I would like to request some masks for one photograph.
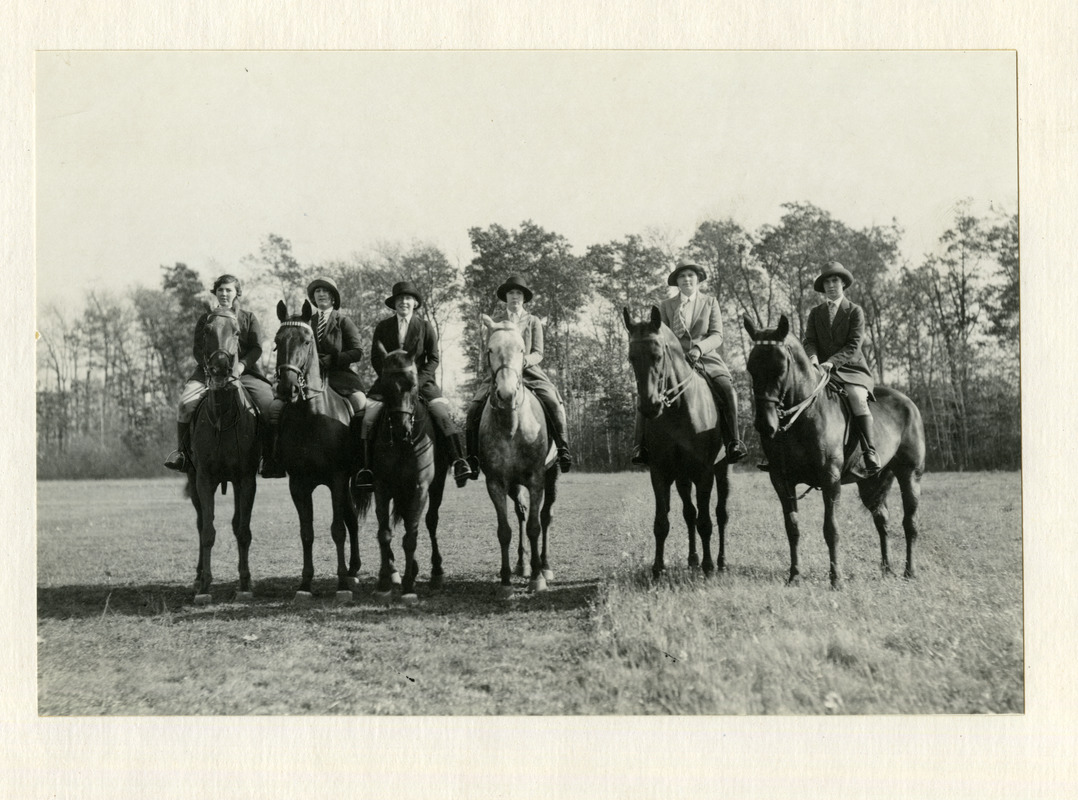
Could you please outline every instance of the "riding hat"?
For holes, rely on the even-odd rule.
[[[398,296],[403,294],[410,295],[416,299],[416,308],[420,307],[423,302],[422,296],[412,283],[408,281],[394,283],[391,296],[385,299],[385,305],[392,309],[395,309],[395,301]]]
[[[680,272],[686,269],[692,269],[697,275],[700,282],[707,281],[707,273],[702,267],[693,260],[688,258],[683,258],[678,263],[675,269],[668,278],[668,285],[677,287],[677,277]]]
[[[307,288],[307,295],[312,304],[316,304],[314,298],[314,290],[318,288],[322,288],[328,291],[333,297],[333,309],[339,309],[341,304],[340,293],[336,285],[331,279],[325,278],[318,278],[310,283]]]
[[[816,292],[823,293],[823,281],[827,278],[836,275],[842,279],[844,288],[849,288],[853,282],[853,276],[839,261],[831,260],[825,267],[818,277],[814,280],[814,288]]]
[[[526,285],[521,277],[517,275],[510,275],[502,285],[498,287],[496,294],[498,298],[504,302],[507,294],[509,290],[520,290],[524,295],[523,299],[525,303],[530,302],[533,296],[532,290]]]

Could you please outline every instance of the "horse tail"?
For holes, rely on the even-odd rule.
[[[370,508],[373,492],[372,488],[361,488],[356,485],[354,475],[351,481],[351,492],[353,501],[355,504],[358,516],[365,518]]]

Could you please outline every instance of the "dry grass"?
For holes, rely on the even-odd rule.
[[[324,714],[875,713],[1016,712],[1023,709],[1020,494],[1017,474],[926,475],[917,581],[879,578],[877,536],[851,490],[844,495],[841,564],[847,579],[845,592],[829,592],[818,496],[803,500],[802,587],[784,587],[787,552],[778,507],[764,476],[745,472],[734,475],[727,574],[709,581],[684,567],[686,545],[679,514],[668,545],[669,576],[655,586],[647,578],[651,557],[650,491],[644,474],[563,476],[552,536],[552,566],[557,576],[550,592],[501,604],[494,600],[498,555],[493,513],[481,485],[447,491],[440,539],[447,569],[446,590],[431,596],[420,583],[421,604],[413,609],[380,607],[370,600],[377,564],[372,521],[361,525],[362,585],[353,606],[335,606],[335,555],[328,533],[328,492],[316,494],[316,602],[308,609],[292,604],[301,561],[295,514],[284,481],[260,482],[251,555],[257,601],[250,605],[233,604],[236,548],[229,528],[230,496],[215,548],[215,605],[197,608],[190,603],[196,550],[194,515],[176,480],[39,483],[39,712],[46,715],[151,714]],[[420,540],[421,582],[427,573],[428,547]],[[892,537],[892,557],[902,554],[901,537]]]

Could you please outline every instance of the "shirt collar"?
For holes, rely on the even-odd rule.
[[[682,305],[684,305],[695,301],[698,295],[698,291],[694,291],[693,294],[687,297],[679,292],[679,298]]]

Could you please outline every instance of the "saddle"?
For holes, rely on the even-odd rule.
[[[838,398],[844,419],[843,442],[843,456],[844,462],[841,477],[841,484],[849,484],[865,479],[869,477],[865,469],[863,452],[859,435],[854,428],[852,411],[849,401],[849,396],[842,382],[833,376],[826,386],[827,395]],[[869,396],[869,402],[876,402]]]

